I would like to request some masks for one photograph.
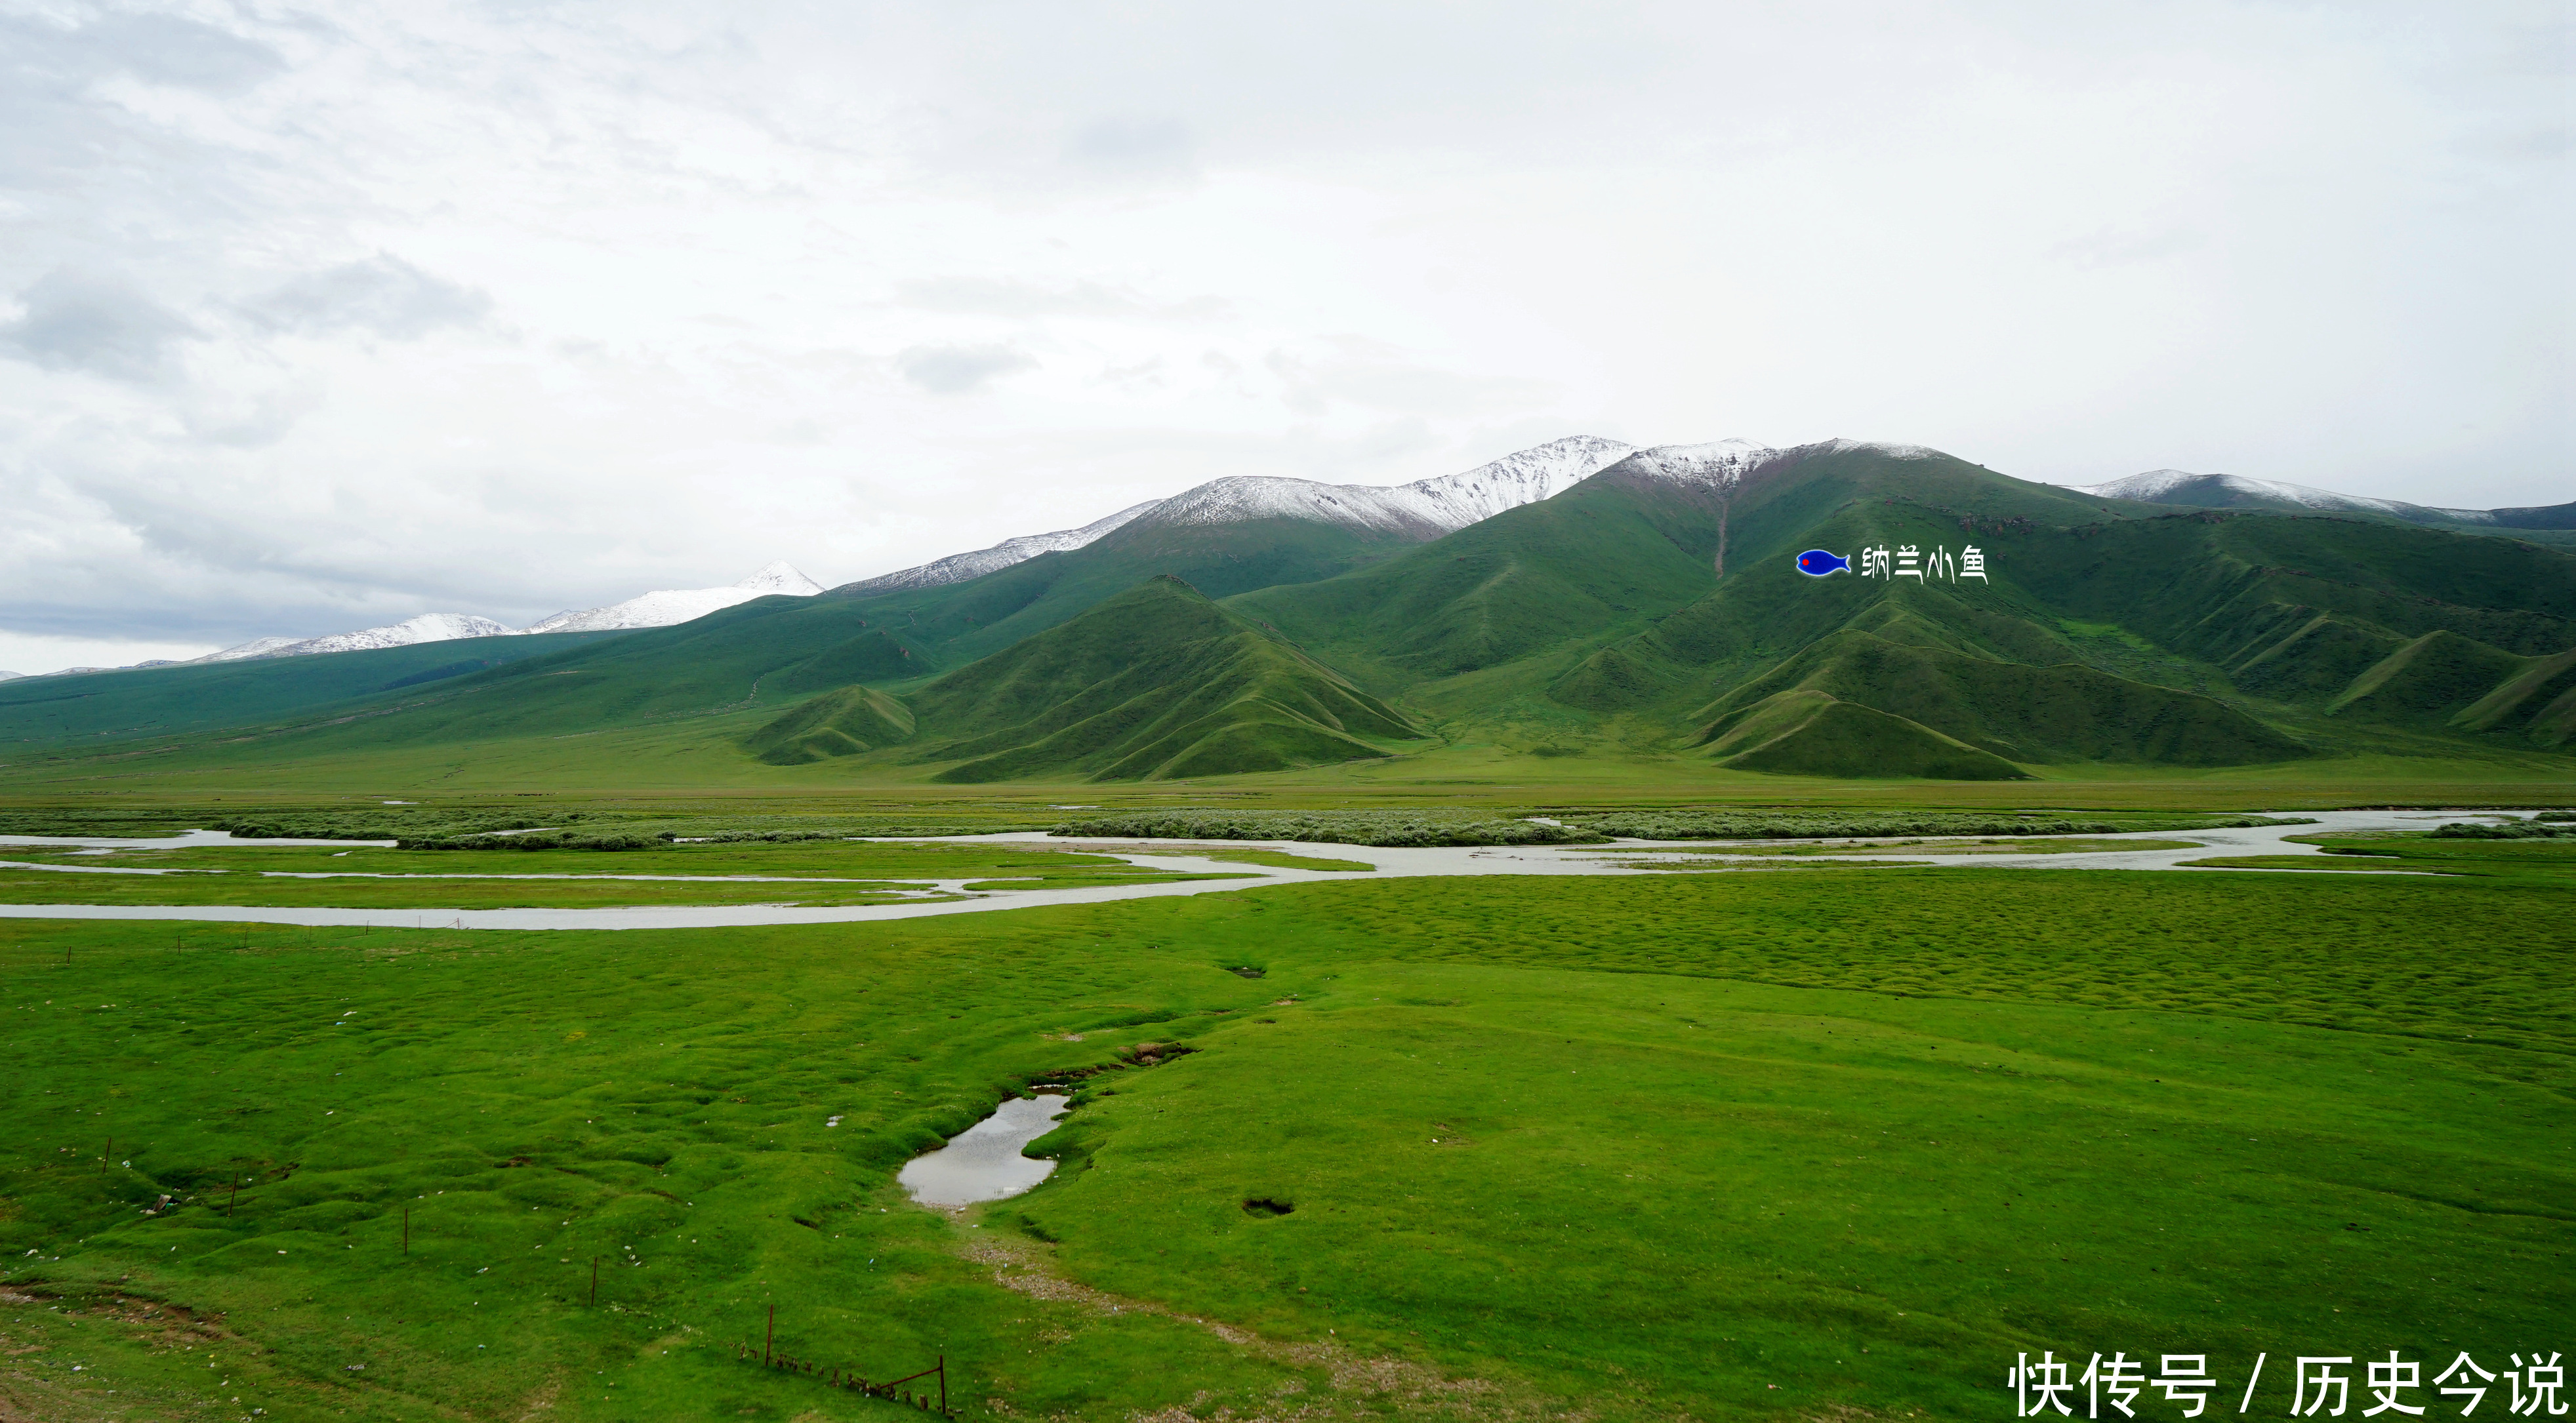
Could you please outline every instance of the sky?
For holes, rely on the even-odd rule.
[[[1191,4],[951,0],[937,4],[214,3],[134,7],[0,0],[0,668],[26,672],[194,655],[260,635],[319,635],[444,610],[522,623],[660,588],[724,585],[777,558],[830,586],[1099,515],[1230,473],[1387,485],[1449,473],[1570,433],[1648,444],[1860,438],[1927,444],[2021,477],[2078,484],[2172,466],[2467,508],[2576,499],[2570,4],[1996,0]]]

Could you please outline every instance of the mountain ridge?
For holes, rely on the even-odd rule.
[[[2452,524],[2526,530],[2576,530],[2576,503],[2548,506],[2484,509],[2427,506],[2396,500],[2350,495],[2315,487],[2220,473],[2202,474],[2173,469],[2160,469],[2088,486],[2064,486],[2099,497],[2201,508],[2263,508],[2385,515],[2418,524]]]

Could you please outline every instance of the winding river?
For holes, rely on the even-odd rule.
[[[1782,866],[1779,858],[1744,852],[1796,844],[1846,844],[1850,841],[1679,842],[1626,840],[1592,846],[1392,848],[1271,841],[1241,841],[1242,847],[1369,863],[1367,871],[1323,871],[1222,862],[1156,847],[1188,842],[1083,840],[1083,847],[1152,871],[1228,875],[1226,879],[974,893],[930,902],[824,907],[761,905],[468,909],[0,904],[0,918],[269,923],[301,926],[529,930],[673,929],[874,922],[1045,906],[1233,892],[1265,885],[1399,878],[1492,875],[1627,875],[1672,873],[1640,865],[1675,850],[1690,850],[1690,871],[1761,872]],[[2528,812],[2464,811],[2313,811],[2311,824],[2182,831],[2145,831],[2082,837],[2091,842],[2188,842],[2187,847],[1928,856],[1893,847],[1871,850],[1870,863],[1946,867],[2261,873],[2266,871],[2191,868],[2183,862],[2213,856],[2321,856],[2322,849],[2288,839],[2294,835],[2371,830],[2419,830],[2468,816],[2516,818]],[[0,846],[67,848],[170,848],[183,846],[352,844],[344,842],[238,840],[216,831],[152,840],[0,836]],[[935,841],[1066,846],[1040,832],[921,838]],[[918,892],[966,893],[962,886],[923,882]]]

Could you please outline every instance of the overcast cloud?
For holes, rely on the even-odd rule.
[[[2169,465],[2471,507],[2570,499],[2570,9],[2566,4],[1850,3],[1200,5],[969,0],[951,5],[352,4],[118,7],[0,1],[0,667],[33,672],[458,611],[520,622],[657,588],[728,583],[775,557],[833,584],[1096,516],[1225,473],[1400,483],[1573,432],[1647,442],[1847,436],[1928,443],[2023,477],[2082,483]]]

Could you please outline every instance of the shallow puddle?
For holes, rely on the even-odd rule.
[[[943,1147],[907,1162],[897,1180],[923,1205],[957,1207],[1015,1196],[1035,1187],[1053,1171],[1055,1162],[1021,1155],[1024,1146],[1051,1130],[1066,1108],[1067,1096],[1044,1093],[1032,1099],[1008,1098],[994,1113],[951,1140]]]

